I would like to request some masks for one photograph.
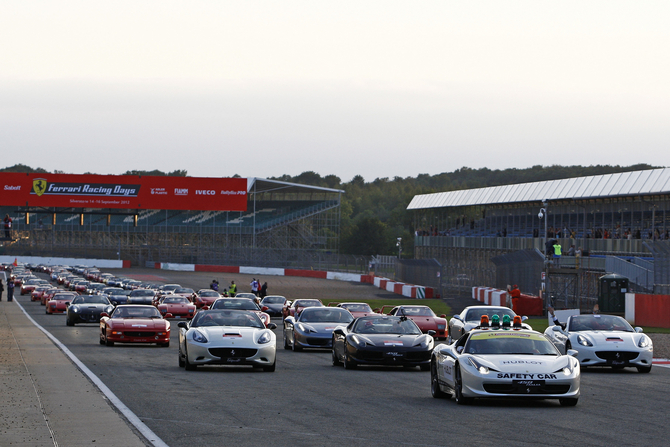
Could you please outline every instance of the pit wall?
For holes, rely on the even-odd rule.
[[[222,266],[191,264],[159,263],[155,263],[154,268],[164,270],[227,273],[252,274],[262,276],[293,276],[366,283],[372,284],[381,289],[410,298],[425,299],[438,297],[433,288],[396,282],[389,279],[376,276],[337,272],[292,269],[239,266]]]
[[[0,263],[23,263],[53,265],[84,265],[88,267],[107,268],[130,268],[131,264],[130,260],[118,260],[96,259],[74,258],[50,257],[24,256],[17,257],[15,256],[0,256]]]
[[[517,299],[515,304],[508,300],[508,295],[506,291],[501,290],[488,287],[472,287],[472,298],[486,305],[511,307],[518,315],[529,316],[539,316],[543,315],[543,302],[541,298],[523,294]]]
[[[670,313],[670,296],[666,295],[636,294],[634,293],[626,293],[625,298],[625,317],[628,322],[637,326],[645,326],[663,328],[670,328],[670,320],[667,318]]]

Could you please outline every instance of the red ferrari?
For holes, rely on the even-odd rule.
[[[382,307],[381,313],[384,314],[384,309],[390,307],[394,307],[388,314],[402,317],[406,317],[414,321],[423,333],[428,333],[429,329],[435,331],[434,338],[443,340],[446,339],[446,323],[447,325],[446,315],[437,316],[430,307],[421,305],[407,305],[395,306],[387,305]]]
[[[282,313],[284,318],[288,316],[293,316],[297,317],[304,308],[311,307],[320,307],[324,306],[320,300],[316,299],[299,299],[292,302],[288,301],[282,309]]]
[[[170,343],[170,322],[163,318],[171,318],[172,314],[161,315],[156,307],[149,305],[118,305],[110,316],[103,311],[100,321],[100,343],[111,347],[116,343],[155,343],[162,347],[168,347]]]
[[[196,305],[192,304],[189,299],[183,296],[173,295],[167,295],[156,307],[163,316],[170,314],[175,318],[183,318],[192,319],[196,312]]]
[[[46,304],[46,314],[65,313],[67,309],[67,305],[79,294],[66,292],[64,293],[56,293]]]
[[[40,301],[42,296],[46,291],[51,289],[53,287],[49,285],[45,285],[43,286],[38,286],[32,291],[31,296],[31,301]]]
[[[349,302],[345,303],[340,303],[336,305],[347,310],[356,318],[362,317],[370,315],[376,315],[376,314],[367,303],[360,303]]]
[[[204,306],[211,306],[217,299],[222,297],[220,293],[214,290],[210,289],[200,289],[194,296],[194,302],[198,310]]]

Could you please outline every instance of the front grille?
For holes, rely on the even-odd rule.
[[[430,360],[431,355],[431,351],[425,351],[413,352],[411,351],[406,353],[406,359],[409,361],[423,361]]]
[[[223,358],[246,358],[254,356],[257,352],[257,349],[243,348],[210,348],[209,351],[210,354],[216,357]]]
[[[566,394],[570,389],[570,385],[559,384],[555,385],[545,384],[541,386],[533,387],[526,387],[522,385],[510,384],[485,384],[483,386],[485,391],[494,394],[521,394],[525,395],[530,394]]]
[[[384,353],[380,351],[372,351],[360,350],[356,353],[356,357],[362,360],[379,360],[384,358]]]
[[[596,354],[599,358],[610,361],[629,361],[635,359],[640,354],[636,352],[622,351],[597,351]]]
[[[151,337],[155,336],[155,332],[145,332],[129,331],[125,331],[123,332],[124,336],[133,337]]]
[[[306,339],[306,343],[310,345],[321,346],[330,346],[330,345],[332,341],[330,338],[325,338],[307,337]]]

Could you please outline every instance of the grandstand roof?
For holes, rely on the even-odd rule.
[[[336,189],[299,184],[259,178],[248,178],[248,186],[247,193],[258,192],[256,193],[266,192],[299,193],[311,192],[342,193],[346,191]]]
[[[428,209],[465,206],[521,203],[572,199],[581,200],[598,198],[649,195],[670,193],[670,168],[655,169],[555,180],[473,189],[418,195],[413,198],[406,209],[411,210]]]

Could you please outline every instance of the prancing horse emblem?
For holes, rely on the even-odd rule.
[[[235,355],[235,350],[231,350],[231,355]]]
[[[33,190],[38,197],[42,195],[46,190],[47,186],[47,182],[46,179],[36,178],[34,179],[33,180]]]

